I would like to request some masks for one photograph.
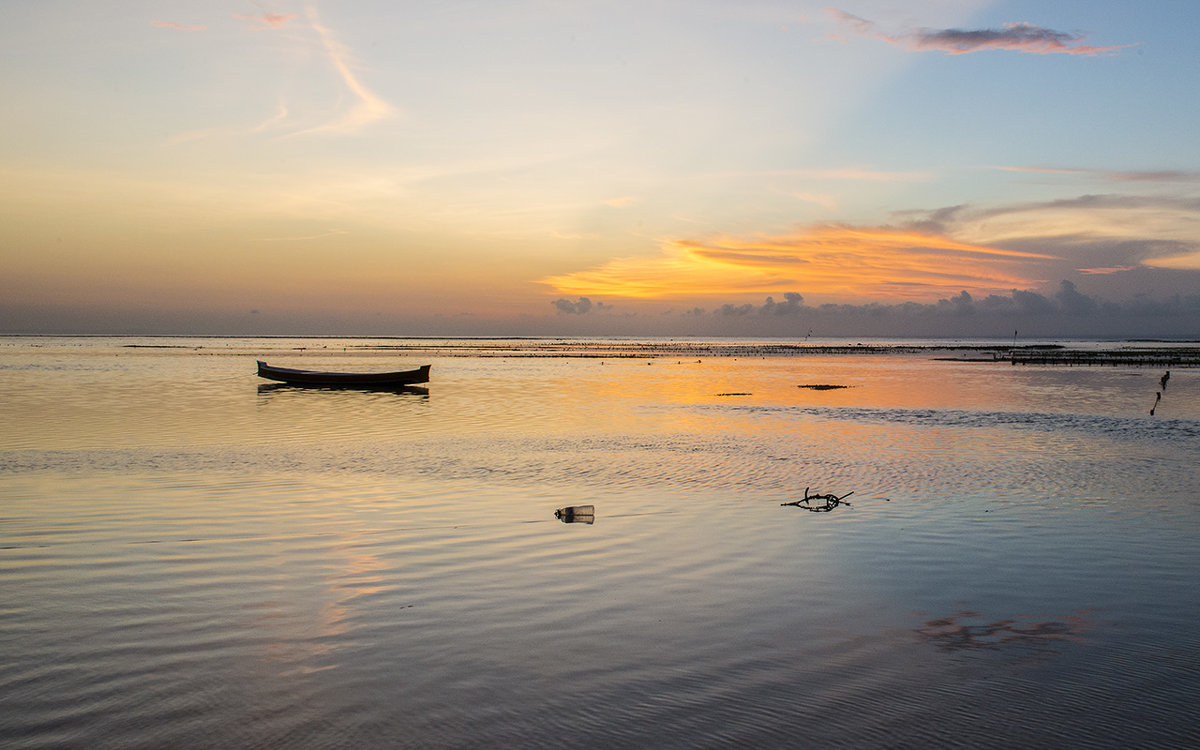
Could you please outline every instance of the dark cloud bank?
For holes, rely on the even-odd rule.
[[[790,292],[778,299],[771,295],[761,304],[724,304],[712,309],[696,308],[654,316],[643,314],[621,314],[619,306],[592,306],[574,315],[576,332],[619,335],[691,335],[796,337],[813,336],[968,337],[1005,338],[1017,331],[1024,337],[1150,338],[1200,339],[1200,294],[1152,298],[1143,294],[1118,303],[1081,293],[1072,281],[1062,281],[1055,293],[1047,295],[1029,290],[1013,290],[1007,295],[972,296],[967,292],[931,303],[805,305],[802,294]]]

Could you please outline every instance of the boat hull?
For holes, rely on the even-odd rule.
[[[395,387],[413,385],[429,382],[430,365],[425,365],[414,370],[374,373],[329,372],[273,367],[262,361],[258,361],[258,377],[289,384],[330,387],[368,387],[372,388]]]

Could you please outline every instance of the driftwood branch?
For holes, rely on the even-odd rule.
[[[831,493],[823,494],[809,494],[810,488],[806,488],[803,499],[790,502],[781,503],[781,506],[796,506],[814,512],[828,512],[841,505],[853,507],[844,499],[855,493],[852,491],[840,497]]]

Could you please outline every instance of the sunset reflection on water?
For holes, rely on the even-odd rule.
[[[780,357],[654,358],[406,355],[404,362],[434,366],[425,393],[266,387],[253,374],[258,345],[280,364],[377,371],[396,359],[343,346],[317,354],[277,341],[233,340],[131,352],[107,342],[5,349],[0,412],[10,429],[0,435],[0,579],[5,591],[0,637],[23,648],[5,651],[3,731],[26,745],[48,744],[58,727],[114,745],[185,744],[198,733],[226,745],[275,744],[294,738],[463,746],[486,736],[553,744],[784,744],[800,738],[830,747],[919,742],[931,732],[986,744],[1018,725],[1022,741],[1056,738],[1065,719],[1104,727],[1107,736],[1177,742],[1200,676],[1171,666],[1196,638],[1188,613],[1200,605],[1187,573],[1199,564],[1197,372],[1175,372],[1158,418],[1145,413],[1143,398],[1162,373],[1143,368],[1037,368],[987,362],[942,362],[914,354]],[[850,499],[822,514],[781,507],[807,490]],[[1096,686],[1064,716],[1045,702],[1080,681]],[[1111,724],[1130,696],[1155,722]],[[591,523],[562,523],[556,509],[592,505]],[[995,706],[996,722],[981,728],[971,707]],[[826,720],[815,728],[798,701]]]

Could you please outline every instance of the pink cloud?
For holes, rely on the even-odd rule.
[[[185,25],[168,21],[152,21],[150,25],[161,28],[167,28],[190,32],[206,31],[206,27],[202,25]]]
[[[235,18],[246,21],[252,24],[263,24],[260,26],[251,26],[255,29],[265,29],[267,28],[276,29],[280,28],[289,21],[297,17],[297,14],[286,14],[264,13],[262,14],[233,14]]]
[[[920,29],[898,36],[889,35],[879,31],[873,22],[836,9],[830,9],[829,13],[837,21],[859,35],[879,38],[895,45],[921,51],[941,51],[951,55],[957,55],[986,50],[1003,50],[1034,54],[1063,54],[1093,56],[1113,53],[1133,45],[1101,46],[1083,45],[1085,35],[1054,30],[1023,22],[1003,24],[1000,29]]]

